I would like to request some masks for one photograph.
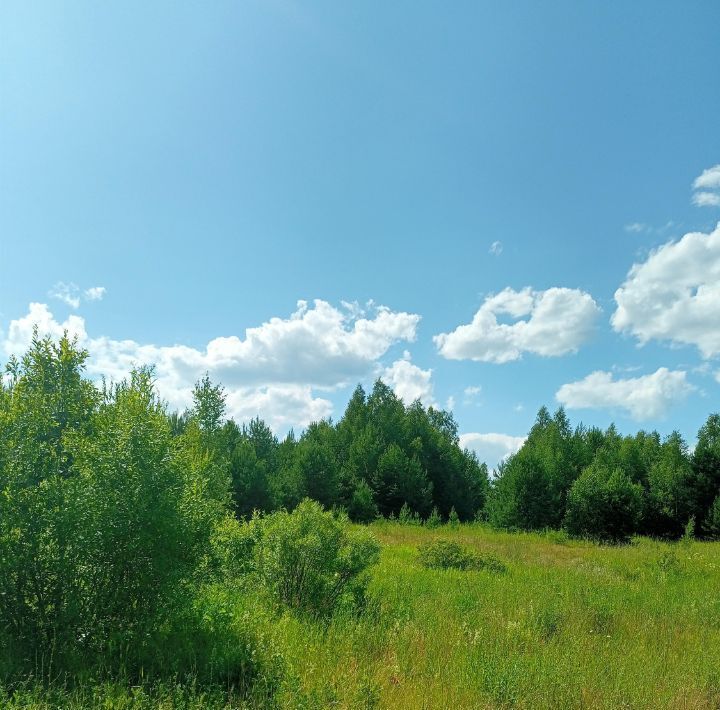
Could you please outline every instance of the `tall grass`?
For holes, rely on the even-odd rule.
[[[327,620],[317,620],[285,610],[256,615],[265,643],[281,655],[287,677],[271,702],[283,708],[718,708],[720,696],[720,543],[695,542],[663,543],[641,538],[628,545],[611,547],[570,540],[558,534],[513,534],[496,532],[477,524],[432,529],[379,521],[370,527],[383,544],[380,562],[373,570],[364,612],[342,612]],[[91,684],[75,689],[44,689],[29,683],[12,696],[0,694],[0,708],[200,708],[263,707],[263,698],[241,700],[219,688],[166,684],[133,688],[119,684]],[[418,548],[435,539],[454,541],[477,555],[494,555],[508,567],[505,575],[486,570],[429,570],[420,563]],[[227,589],[228,604],[247,605],[252,589]]]

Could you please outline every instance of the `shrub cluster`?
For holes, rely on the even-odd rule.
[[[351,526],[345,515],[323,510],[317,502],[307,499],[299,504],[293,512],[281,511],[262,517],[257,515],[247,523],[234,523],[232,535],[225,529],[222,549],[225,557],[223,561],[230,574],[252,575],[252,582],[260,584],[276,602],[314,617],[328,618],[340,607],[356,607],[363,602],[368,580],[368,568],[378,560],[380,548],[375,536],[366,528]]]
[[[506,566],[501,560],[491,553],[479,553],[464,547],[453,541],[438,539],[425,544],[418,548],[419,559],[422,565],[430,569],[485,570],[496,573],[502,573],[507,570]]]
[[[100,390],[81,376],[87,355],[65,338],[57,344],[37,337],[24,359],[10,362],[8,382],[0,387],[0,614],[11,656],[22,667],[28,658],[59,669],[86,666],[93,658],[120,659],[127,665],[188,602],[189,592],[213,527],[223,507],[223,470],[201,452],[190,430],[183,438],[174,438],[162,405],[155,395],[149,370],[136,370],[128,381]]]

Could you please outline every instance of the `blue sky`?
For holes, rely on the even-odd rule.
[[[720,394],[720,167],[720,6],[717,2],[549,3],[286,2],[138,3],[34,3],[5,1],[0,14],[0,360],[23,348],[33,321],[54,334],[69,326],[93,353],[92,373],[119,377],[137,360],[156,361],[161,392],[174,405],[183,406],[195,375],[207,370],[228,387],[231,410],[239,419],[260,412],[280,431],[319,416],[340,415],[354,384],[382,376],[403,395],[452,407],[467,442],[491,463],[518,443],[541,404],[565,403],[573,422],[683,432],[691,441]]]

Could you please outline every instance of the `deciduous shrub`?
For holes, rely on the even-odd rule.
[[[258,518],[247,525],[258,527],[254,556],[255,570],[261,582],[276,600],[300,611],[319,617],[330,616],[341,604],[359,601],[363,597],[368,581],[367,568],[379,559],[380,546],[373,534],[365,528],[351,526],[347,518],[324,511],[318,503],[306,499],[292,513],[280,511],[263,518]]]
[[[163,406],[154,393],[150,370],[135,371],[129,381],[101,390],[82,377],[86,354],[65,338],[58,343],[36,337],[23,361],[11,363],[11,379],[0,395],[0,614],[7,636],[5,648],[14,659],[36,659],[47,668],[51,658],[54,672],[67,672],[101,658],[121,664],[140,653],[142,644],[180,608],[187,604],[190,588],[223,502],[215,497],[222,471],[209,455],[184,436],[174,438]]]

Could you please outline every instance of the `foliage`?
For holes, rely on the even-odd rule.
[[[620,469],[611,470],[600,464],[595,463],[585,469],[570,490],[564,525],[571,535],[585,536],[608,542],[626,542],[637,528],[642,510],[642,489],[640,485],[632,482],[627,475]]]
[[[380,548],[373,534],[368,529],[352,527],[345,518],[323,510],[317,502],[308,499],[302,502],[293,512],[279,511],[263,518],[257,518],[248,524],[257,528],[258,541],[254,549],[254,566],[260,581],[276,600],[294,609],[319,617],[329,617],[340,605],[361,600],[368,581],[367,569],[378,560]]]
[[[377,469],[372,478],[372,486],[381,502],[379,506],[381,513],[386,514],[392,511],[398,512],[405,506],[421,514],[429,508],[432,487],[418,459],[409,457],[397,444],[391,444],[385,452],[379,457]]]
[[[360,480],[357,484],[354,490],[348,506],[348,515],[353,522],[367,523],[371,522],[378,517],[379,511],[374,499],[372,490],[366,481]]]
[[[437,507],[433,507],[432,511],[428,517],[425,522],[425,526],[431,529],[436,528],[442,525],[442,520],[439,514]]]
[[[481,554],[463,547],[459,543],[442,539],[438,539],[424,544],[418,548],[419,560],[424,567],[432,569],[485,570],[496,573],[502,573],[506,571],[506,566],[498,557],[491,553]]]
[[[2,399],[0,534],[0,611],[17,656],[45,654],[60,666],[96,654],[131,653],[182,604],[224,501],[214,495],[224,486],[214,484],[221,473],[213,468],[213,461],[183,438],[173,438],[165,412],[155,395],[149,370],[136,370],[129,380],[100,391],[81,377],[86,355],[65,337],[57,344],[36,337],[28,354],[15,366],[12,380]]]
[[[705,521],[705,529],[707,534],[714,539],[720,539],[720,495],[718,495],[711,506]]]
[[[421,525],[421,520],[420,516],[417,511],[413,511],[407,503],[404,503],[399,512],[397,520],[399,524],[408,525]]]

